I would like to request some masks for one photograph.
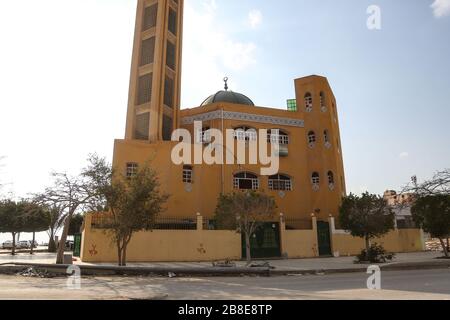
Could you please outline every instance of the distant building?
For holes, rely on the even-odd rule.
[[[391,207],[395,214],[396,220],[396,224],[397,228],[402,229],[415,228],[416,226],[412,218],[411,209],[414,202],[414,195],[408,193],[404,193],[400,194],[395,191],[391,190],[387,190],[384,194],[384,198]]]

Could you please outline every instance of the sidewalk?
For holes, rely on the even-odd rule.
[[[355,257],[341,257],[337,258],[323,258],[280,260],[267,260],[274,269],[271,270],[271,274],[291,274],[314,273],[322,272],[327,273],[363,272],[367,269],[368,265],[354,263]],[[379,265],[383,269],[399,270],[406,269],[445,268],[450,268],[450,260],[435,259],[443,255],[437,252],[419,252],[417,253],[405,253],[397,254],[393,262]],[[157,273],[164,273],[164,269],[173,272],[182,271],[186,274],[187,270],[205,272],[212,269],[212,263],[208,262],[168,262],[164,263],[128,263],[126,267],[134,269],[135,273],[142,269],[147,271],[151,269],[159,270]],[[45,253],[39,253],[32,256],[28,254],[20,254],[15,257],[0,255],[0,266],[11,263],[24,264],[54,265],[56,259],[55,254]],[[116,263],[103,263],[95,264],[89,263],[75,262],[79,267],[94,270],[97,268],[104,270],[110,267],[117,269]],[[236,264],[237,269],[245,268],[245,261],[238,261]],[[225,270],[230,270],[234,268],[226,268]]]

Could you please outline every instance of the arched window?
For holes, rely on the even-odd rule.
[[[307,112],[311,112],[313,108],[313,99],[311,93],[307,92],[305,95],[304,100],[305,98],[305,107]]]
[[[324,143],[325,147],[329,149],[332,146],[331,141],[330,134],[328,130],[324,130],[324,134],[323,132],[324,138]]]
[[[311,177],[311,181],[313,185],[319,185],[320,183],[320,176],[318,172],[314,172]]]
[[[315,144],[317,139],[316,140],[316,135],[314,131],[309,131],[308,136],[308,143],[309,147],[313,148]]]
[[[193,167],[191,166],[186,165],[184,166],[183,167],[183,182],[186,183],[193,183]]]
[[[321,111],[324,112],[327,110],[326,101],[326,97],[324,92],[320,92],[320,101]]]
[[[330,185],[334,185],[334,175],[332,171],[328,171],[328,182]]]
[[[329,132],[328,130],[324,130],[324,139],[325,143],[330,143],[330,137]]]
[[[283,130],[277,129],[271,129],[273,130],[268,130],[268,143],[275,143],[278,141],[279,144],[282,145],[288,145],[290,141],[289,139],[289,135],[285,132]]]
[[[243,141],[257,141],[257,133],[256,129],[250,127],[244,126],[240,127],[238,127],[234,129],[234,136],[236,140]]]
[[[292,191],[292,182],[290,177],[286,175],[281,174],[277,174],[277,175],[270,176],[268,181],[269,183],[269,190]]]
[[[235,189],[244,190],[258,190],[259,188],[259,177],[254,174],[247,172],[240,172],[242,173],[235,174],[233,183]]]

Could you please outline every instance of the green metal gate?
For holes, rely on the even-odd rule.
[[[330,227],[328,222],[320,221],[318,221],[317,224],[318,239],[319,253],[320,256],[331,256],[332,253],[331,250]]]
[[[279,223],[265,223],[258,228],[253,236],[252,236],[250,241],[251,245],[251,254],[252,258],[260,259],[267,258],[276,258],[281,257],[280,232],[280,228]],[[245,236],[246,235],[242,234],[242,254],[243,258],[246,258],[246,249]]]
[[[81,253],[81,243],[82,235],[80,234],[75,234],[74,237],[74,243],[73,256],[76,257],[80,257]]]

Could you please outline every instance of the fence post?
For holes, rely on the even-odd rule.
[[[280,213],[279,222],[280,220],[280,231],[279,229],[280,235],[280,246],[282,257],[287,259],[288,257],[288,253],[286,250],[285,238],[286,226],[284,215],[283,213]]]
[[[337,251],[335,251],[334,242],[335,226],[335,219],[330,213],[329,218],[330,235],[330,239],[331,251],[334,257],[339,257],[340,253]]]
[[[311,214],[312,222],[312,227],[314,235],[315,243],[314,242],[314,247],[313,249],[316,257],[319,257],[318,240],[317,222],[317,218],[314,213]]]
[[[88,249],[84,247],[88,246],[87,245],[87,236],[91,235],[92,229],[91,224],[92,226],[92,219],[93,213],[89,213],[85,215],[84,220],[84,227],[82,231],[81,244],[80,256],[80,260],[83,261],[84,257],[87,252]]]
[[[199,213],[197,213],[197,231],[202,231],[203,229],[203,218],[201,214]]]

